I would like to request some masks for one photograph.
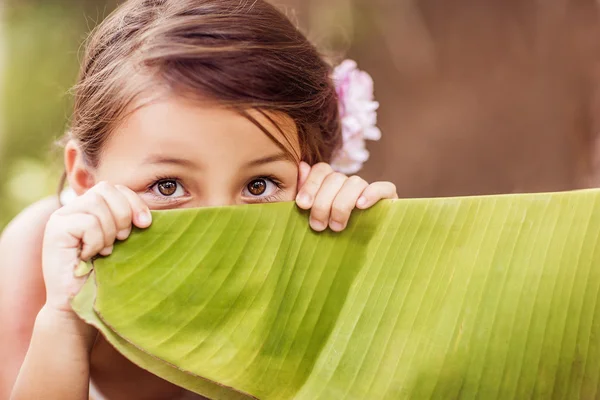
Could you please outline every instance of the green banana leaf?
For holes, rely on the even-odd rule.
[[[95,260],[93,273],[72,306],[84,320],[96,326],[121,353],[142,367],[174,383],[213,399],[474,399],[591,399],[600,397],[600,251],[600,191],[592,190],[566,193],[385,201],[364,212],[355,212],[344,233],[314,233],[309,228],[307,215],[290,203],[155,212],[153,226],[116,245],[113,255]]]

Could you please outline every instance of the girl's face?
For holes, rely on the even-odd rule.
[[[279,125],[288,139],[284,138],[277,128],[258,112],[252,114],[288,151],[284,151],[256,125],[236,112],[215,105],[194,103],[181,98],[170,97],[135,110],[113,133],[103,149],[98,167],[90,173],[93,183],[103,181],[126,186],[138,193],[151,209],[167,209],[189,207],[218,206],[294,200],[297,189],[299,160],[292,160],[289,154],[299,154],[299,144],[295,126],[291,119],[274,115],[270,115]]]

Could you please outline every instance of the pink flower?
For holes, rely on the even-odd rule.
[[[352,174],[358,172],[369,157],[369,153],[366,149],[365,140],[371,140],[378,141],[381,137],[381,132],[376,126],[379,103],[374,100],[374,85],[371,76],[367,73],[358,69],[356,61],[346,60],[335,68],[332,76],[339,99],[339,109],[342,126],[343,144],[341,149],[335,154],[331,164],[334,169],[345,174]]]

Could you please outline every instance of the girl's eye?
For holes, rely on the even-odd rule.
[[[257,178],[249,182],[245,187],[242,195],[245,197],[255,198],[258,197],[267,197],[271,196],[276,193],[279,187],[273,180],[266,178]]]
[[[164,180],[157,182],[153,188],[152,188],[154,193],[159,196],[170,197],[179,197],[184,196],[185,192],[181,184],[174,180]]]
[[[247,188],[250,193],[255,196],[259,196],[263,194],[266,190],[267,186],[267,182],[263,179],[257,179],[250,182],[247,186]]]

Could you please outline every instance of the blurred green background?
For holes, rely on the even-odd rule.
[[[71,103],[69,90],[76,80],[80,47],[88,30],[104,15],[108,12],[113,5],[90,1],[33,1],[13,0],[4,3],[2,13],[1,103],[2,107],[0,130],[0,229],[15,215],[26,206],[45,196],[55,193],[59,183],[62,155],[57,142],[61,137],[67,125]]]
[[[277,0],[279,4],[326,54],[339,60],[343,55],[354,59],[375,78],[376,97],[380,101],[379,124],[384,134],[382,141],[368,144],[373,154],[362,175],[369,180],[387,179],[396,183],[400,196],[413,197],[562,190],[594,186],[600,182],[597,134],[600,130],[599,62],[600,47],[599,10],[596,0],[488,0]],[[61,170],[62,154],[55,142],[61,137],[68,123],[71,100],[68,89],[75,83],[82,44],[88,32],[113,9],[117,0],[5,0],[0,6],[0,230],[24,207],[57,190]]]

